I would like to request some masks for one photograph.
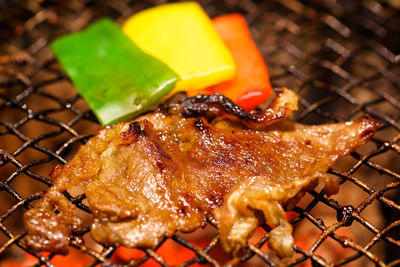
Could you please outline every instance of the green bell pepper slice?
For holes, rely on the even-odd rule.
[[[87,102],[102,125],[108,125],[132,118],[142,113],[155,104],[171,91],[175,87],[178,77],[167,65],[144,52],[125,35],[117,24],[109,19],[101,19],[84,30],[57,39],[51,45],[52,50],[66,72],[81,95]]]

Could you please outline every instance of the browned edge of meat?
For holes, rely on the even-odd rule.
[[[204,225],[209,214],[215,214],[219,222],[222,244],[225,250],[235,254],[246,246],[246,239],[264,219],[275,228],[270,232],[270,245],[283,257],[291,254],[293,241],[291,234],[292,228],[285,218],[282,205],[291,206],[324,175],[340,156],[346,155],[369,140],[380,125],[370,118],[365,118],[358,121],[314,126],[308,126],[291,122],[288,118],[297,107],[297,95],[290,90],[283,88],[276,92],[275,98],[266,109],[246,112],[221,95],[186,97],[176,104],[170,104],[138,118],[132,122],[123,122],[104,129],[82,146],[72,160],[64,166],[55,168],[51,175],[55,180],[54,186],[47,191],[37,207],[26,212],[24,219],[28,234],[25,240],[28,247],[38,250],[66,252],[71,234],[82,230],[82,220],[76,207],[62,193],[76,186],[83,186],[94,220],[91,229],[92,238],[105,245],[136,247],[155,247],[164,238],[178,231],[188,232]]]

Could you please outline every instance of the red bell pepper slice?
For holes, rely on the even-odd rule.
[[[237,104],[247,110],[251,110],[261,104],[265,103],[272,93],[272,89],[270,84],[268,70],[263,58],[252,38],[244,17],[239,14],[228,14],[212,19],[214,25],[230,51],[235,61],[237,68],[236,74],[233,79],[205,89],[194,92],[190,92],[190,95],[199,94],[206,94],[219,93],[231,99]]]

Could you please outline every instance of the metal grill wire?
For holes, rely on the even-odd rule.
[[[400,238],[400,169],[398,164],[400,157],[400,13],[396,1],[381,1],[369,0],[351,1],[327,0],[319,1],[275,0],[271,1],[228,0],[224,1],[200,1],[210,16],[239,12],[246,16],[254,37],[267,61],[273,86],[286,86],[295,90],[300,98],[300,110],[295,117],[298,122],[314,124],[350,120],[369,114],[385,125],[369,143],[339,162],[330,172],[341,184],[341,191],[337,196],[327,197],[321,190],[311,191],[294,209],[294,217],[290,222],[295,226],[296,256],[282,262],[263,246],[268,240],[269,227],[264,224],[262,237],[248,246],[248,253],[230,263],[244,264],[248,261],[254,265],[261,263],[273,266],[280,264],[289,266],[307,264],[318,266],[365,265],[394,266],[399,264]],[[47,44],[56,37],[79,29],[101,17],[108,16],[120,23],[131,14],[164,1],[130,1],[126,0],[108,1],[29,1],[0,1],[0,231],[0,262],[15,257],[25,251],[38,259],[36,265],[54,266],[50,262],[56,254],[43,255],[27,250],[21,240],[26,233],[21,217],[53,182],[47,176],[53,165],[66,163],[78,148],[99,126],[85,103],[76,92],[54,59]],[[218,246],[218,236],[216,233],[203,247],[195,246],[183,235],[175,235],[170,240],[192,251],[194,256],[181,265],[186,266],[194,263],[218,265],[214,251]],[[112,247],[101,247],[79,242],[81,233],[71,237],[70,245],[91,257],[92,266],[100,263],[105,266],[117,265],[109,259],[116,249]],[[143,249],[145,256],[140,260],[132,259],[124,264],[139,265],[150,258],[164,267],[168,263],[152,249]],[[297,243],[302,230],[310,228],[317,234],[310,244]],[[324,254],[323,246],[329,243],[346,252],[333,259]],[[69,196],[71,201],[88,213],[84,195]],[[215,227],[211,218],[208,227]],[[357,231],[362,234],[357,236],[350,234]]]

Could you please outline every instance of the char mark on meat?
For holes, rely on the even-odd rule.
[[[296,93],[284,88],[277,91],[271,104],[263,110],[245,111],[226,98],[219,95],[185,98],[175,104],[168,104],[131,122],[123,122],[104,129],[82,146],[72,160],[62,167],[58,167],[53,171],[54,185],[48,189],[36,207],[27,211],[24,218],[28,233],[25,239],[27,246],[37,250],[56,251],[65,251],[68,245],[68,238],[73,231],[81,231],[84,222],[77,209],[65,196],[63,192],[80,185],[87,197],[88,205],[93,215],[91,234],[94,239],[104,245],[135,247],[155,247],[166,237],[172,236],[176,231],[189,232],[205,225],[207,216],[212,215],[217,219],[223,248],[234,255],[246,247],[246,241],[260,223],[266,222],[274,228],[269,235],[269,244],[282,258],[291,255],[293,250],[292,226],[287,222],[284,209],[292,207],[308,190],[312,189],[338,159],[367,142],[381,125],[370,118],[363,118],[356,121],[312,126],[292,122],[289,117],[297,107]],[[336,193],[336,185],[330,181],[326,183],[326,192]]]

